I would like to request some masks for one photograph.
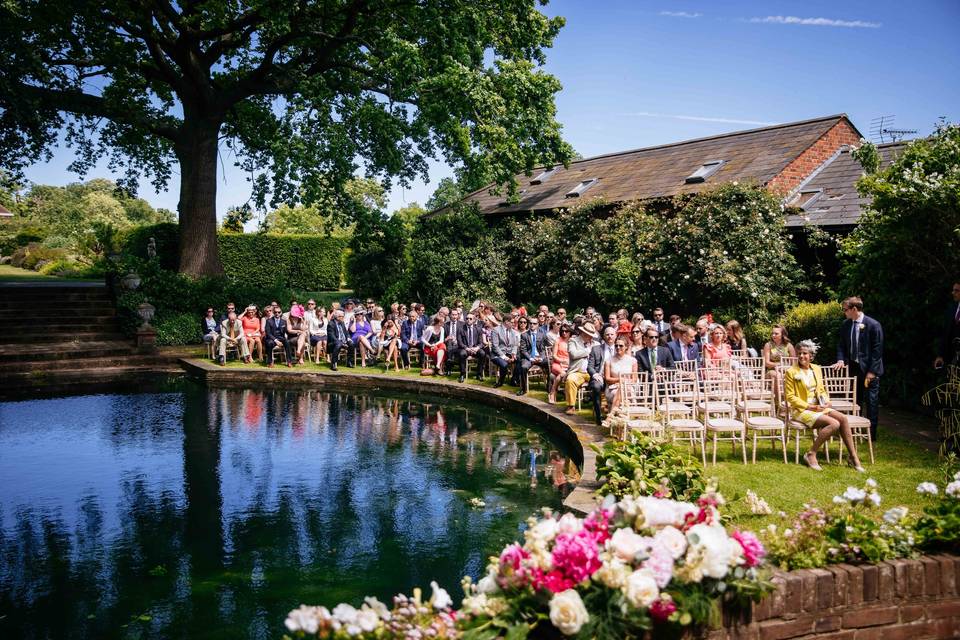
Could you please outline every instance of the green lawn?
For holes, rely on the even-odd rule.
[[[35,281],[73,283],[79,281],[75,279],[60,278],[52,276],[44,275],[32,270],[23,269],[14,267],[8,264],[0,265],[0,282],[30,282]]]
[[[820,460],[823,471],[817,473],[802,464],[802,455],[810,441],[801,439],[801,465],[794,464],[792,442],[788,448],[788,463],[784,465],[780,449],[772,450],[769,442],[759,442],[756,465],[750,463],[750,449],[748,443],[748,463],[744,465],[739,453],[734,454],[729,443],[719,443],[716,467],[710,463],[710,448],[708,443],[706,476],[716,478],[727,503],[724,513],[736,524],[745,528],[758,529],[771,522],[779,522],[778,510],[793,515],[811,501],[825,507],[849,485],[861,486],[868,477],[878,481],[883,509],[902,504],[916,513],[925,502],[915,491],[917,485],[924,481],[942,482],[939,472],[937,455],[912,442],[890,434],[884,434],[875,447],[875,464],[870,464],[865,444],[861,450],[861,459],[868,472],[863,475],[846,466],[846,455],[842,466],[836,463],[837,441],[832,442],[831,463],[827,462],[821,451]],[[773,515],[761,516],[751,514],[743,499],[748,488],[767,501],[774,511]],[[385,376],[383,364],[376,367],[348,369],[341,365],[340,370]],[[545,402],[547,397],[540,384],[535,384],[528,396]],[[413,369],[408,371],[392,372],[386,375],[414,378],[420,377],[419,370]],[[329,365],[308,363],[298,370],[329,370]],[[231,360],[226,366],[230,368],[259,368],[261,364],[246,365]],[[469,378],[465,384],[492,386],[496,379],[487,376],[483,384]],[[579,414],[587,420],[592,420],[592,412],[587,404]],[[448,379],[456,383],[456,373]]]

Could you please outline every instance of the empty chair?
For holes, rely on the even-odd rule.
[[[702,461],[706,465],[705,446],[705,428],[703,422],[696,419],[696,413],[698,384],[696,380],[682,375],[676,371],[657,371],[658,410],[663,417],[662,422],[666,434],[674,441],[681,441],[689,443],[695,449],[698,443],[700,445]]]
[[[645,372],[620,374],[620,403],[618,409],[626,422],[625,435],[634,430],[658,437],[662,435],[663,427],[661,423],[656,420],[656,393],[654,383],[648,377]]]
[[[756,451],[758,440],[768,440],[781,443],[784,464],[787,462],[786,445],[786,426],[784,421],[778,418],[776,408],[772,401],[774,380],[767,378],[756,381],[740,378],[740,391],[737,403],[738,415],[745,425],[746,433],[752,436],[752,463],[756,464]],[[749,388],[758,392],[764,397],[771,398],[771,400],[750,399],[748,392]],[[760,385],[761,389],[757,389],[756,385]]]
[[[871,464],[875,463],[869,419],[859,415],[859,406],[857,402],[857,381],[855,377],[824,377],[824,385],[830,397],[831,408],[846,415],[854,441],[867,441]],[[843,447],[841,443],[840,450],[840,463],[843,459]]]
[[[735,449],[738,444],[741,448],[744,465],[746,462],[745,439],[745,426],[744,422],[736,418],[735,405],[735,396],[738,384],[736,377],[727,375],[717,377],[708,377],[702,381],[697,404],[698,412],[707,433],[712,436],[713,444],[713,464],[716,465],[717,440],[730,441]]]

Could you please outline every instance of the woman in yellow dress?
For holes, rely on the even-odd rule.
[[[859,472],[865,472],[860,462],[847,418],[845,415],[831,408],[831,404],[823,382],[823,376],[820,366],[811,364],[818,348],[816,344],[809,340],[805,340],[796,345],[798,363],[784,373],[784,393],[791,410],[792,418],[817,431],[817,435],[810,450],[803,457],[810,468],[818,471],[822,469],[817,461],[817,450],[831,437],[838,434],[850,454],[849,465]]]

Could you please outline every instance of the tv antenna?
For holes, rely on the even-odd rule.
[[[893,126],[895,119],[895,115],[886,115],[872,119],[869,133],[872,141],[878,144],[890,142],[898,142],[908,135],[916,134],[917,130],[902,129],[894,128]]]

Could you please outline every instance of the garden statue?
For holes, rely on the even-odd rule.
[[[150,236],[147,247],[147,257],[151,260],[155,258],[157,254],[155,238]]]

